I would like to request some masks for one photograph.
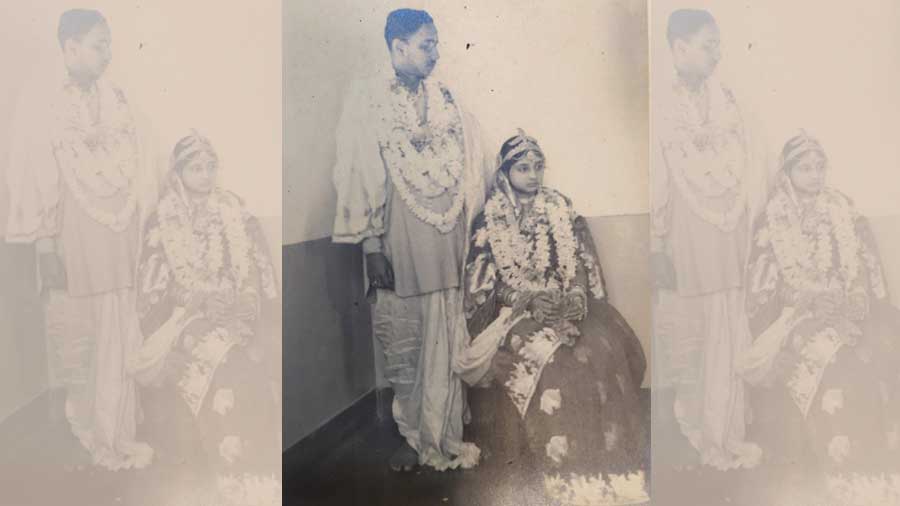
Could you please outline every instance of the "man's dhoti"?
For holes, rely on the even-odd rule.
[[[420,464],[432,466],[440,470],[459,467],[468,468],[477,464],[480,452],[475,445],[463,442],[463,418],[467,415],[464,389],[461,379],[452,372],[452,361],[456,352],[464,346],[468,338],[462,304],[462,291],[456,287],[416,296],[398,297],[393,291],[379,290],[373,312],[373,330],[383,347],[385,358],[385,376],[394,388],[393,415],[401,434],[413,449],[418,451]]]
[[[75,435],[92,456],[94,463],[112,470],[146,466],[152,458],[153,451],[148,445],[135,442],[138,406],[135,382],[126,374],[125,363],[127,357],[134,355],[141,344],[141,337],[136,310],[134,289],[127,288],[95,295],[74,297],[60,291],[50,291],[47,312],[47,327],[48,337],[53,346],[54,369],[59,381],[67,387],[66,416]]]
[[[698,451],[704,464],[723,469],[754,466],[762,455],[758,445],[744,442],[746,413],[743,381],[736,372],[737,360],[750,344],[750,336],[744,311],[744,295],[741,287],[703,295],[683,296],[671,290],[660,290],[654,312],[654,331],[658,364],[656,371],[658,385],[673,388],[675,392],[675,416],[683,433]]]

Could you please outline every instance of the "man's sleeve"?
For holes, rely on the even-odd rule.
[[[345,243],[360,243],[366,238],[382,236],[385,230],[386,175],[374,126],[366,113],[368,102],[373,98],[365,93],[366,87],[360,83],[354,83],[344,101],[336,133],[336,162],[333,168],[333,181],[337,195],[336,212],[332,237],[334,242]]]
[[[49,134],[51,130],[49,109],[45,102],[36,101],[31,93],[26,93],[17,101],[13,117],[12,130],[6,176],[10,197],[6,241],[12,243],[30,243],[43,239],[40,244],[47,244],[49,239],[58,234],[59,224],[60,180]]]

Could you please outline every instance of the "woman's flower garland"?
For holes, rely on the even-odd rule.
[[[177,282],[182,286],[195,291],[215,291],[220,285],[212,279],[224,267],[224,251],[226,244],[236,289],[241,287],[249,276],[250,264],[250,244],[243,218],[243,211],[234,198],[219,190],[215,190],[210,196],[207,204],[208,222],[199,228],[206,231],[202,234],[197,234],[187,206],[174,191],[167,194],[160,203],[158,211],[161,241]]]
[[[839,274],[844,288],[848,290],[858,277],[861,245],[855,230],[854,213],[847,199],[834,191],[826,189],[818,195],[806,220],[814,220],[815,237],[808,237],[804,232],[802,211],[782,188],[766,209],[771,242],[783,276],[789,285],[799,291],[820,291],[827,290],[834,274]],[[835,241],[839,258],[835,261],[833,252]]]
[[[554,288],[568,290],[576,275],[578,244],[573,230],[569,207],[558,194],[543,189],[535,196],[532,211],[536,220],[533,237],[529,238],[520,228],[511,202],[500,192],[495,192],[485,206],[485,214],[488,239],[503,281],[517,291],[540,291]],[[555,244],[558,264],[556,270],[558,276],[549,275],[551,270],[551,234]]]
[[[100,101],[100,118],[97,124],[110,126],[101,130],[92,124],[89,112],[79,89],[73,85],[66,89],[63,96],[65,101],[59,120],[59,128],[53,143],[54,153],[65,182],[78,204],[92,219],[116,232],[122,232],[128,227],[137,208],[137,198],[131,182],[137,166],[138,153],[134,122],[123,94],[98,82],[96,90]],[[99,208],[93,204],[85,191],[85,186],[95,197],[109,197],[121,191],[126,193],[125,203],[119,211],[114,213]]]
[[[381,142],[382,152],[388,170],[401,198],[417,218],[437,228],[443,233],[447,233],[455,227],[465,203],[465,194],[460,185],[464,162],[464,151],[462,137],[461,114],[447,91],[440,84],[427,86],[424,81],[421,89],[427,94],[429,121],[425,127],[420,127],[415,106],[408,93],[397,82],[392,85],[390,96],[390,113],[385,116],[383,130],[387,133]],[[414,192],[428,198],[433,198],[448,192],[453,192],[450,208],[441,214],[421,205]],[[420,144],[421,150],[416,148],[416,144]]]

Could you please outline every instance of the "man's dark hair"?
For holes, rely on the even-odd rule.
[[[669,16],[667,30],[667,39],[671,47],[677,39],[685,40],[694,35],[707,25],[716,25],[715,19],[707,10],[691,9],[681,9],[675,11]]]
[[[71,39],[79,40],[82,38],[96,26],[100,24],[108,24],[105,18],[99,11],[84,9],[73,9],[64,12],[60,18],[58,29],[58,40],[61,47],[64,47],[66,42]]]
[[[403,9],[393,10],[388,16],[385,27],[384,36],[386,42],[389,50],[394,39],[406,40],[423,26],[434,22],[431,16],[425,10]]]

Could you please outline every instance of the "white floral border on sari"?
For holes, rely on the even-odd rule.
[[[188,365],[178,384],[182,396],[194,415],[197,416],[210,387],[215,372],[224,360],[229,350],[241,341],[232,336],[231,332],[222,327],[216,327],[201,337],[192,350],[192,360]],[[193,338],[189,334],[184,337],[186,342]]]
[[[510,376],[504,384],[507,394],[514,404],[521,417],[525,417],[543,370],[552,359],[555,352],[563,343],[552,328],[543,328],[530,334],[523,339],[519,336],[514,334],[510,337],[512,347],[518,356]]]
[[[554,499],[566,505],[577,506],[620,506],[646,504],[649,500],[644,472],[638,471],[633,473],[621,474],[610,474],[584,475],[571,473],[567,479],[558,474],[552,475],[544,473],[544,488],[548,495]]]

